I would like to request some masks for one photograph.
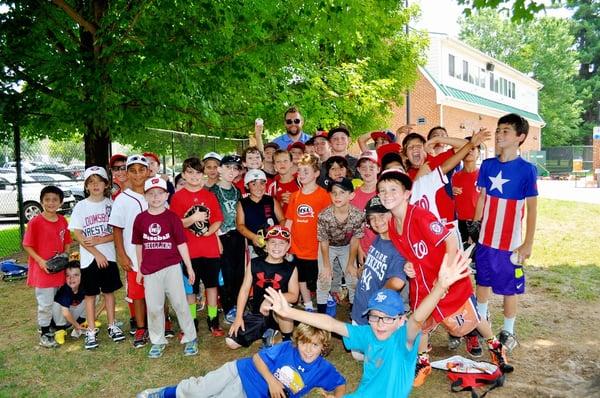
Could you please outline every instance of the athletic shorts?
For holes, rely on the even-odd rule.
[[[186,273],[185,266],[182,266],[182,270],[183,272],[182,274],[184,289],[186,295],[192,295],[194,292],[193,287],[189,282],[189,278],[184,274]]]
[[[265,316],[261,314],[256,314],[249,312],[243,315],[244,328],[246,330],[238,329],[237,336],[227,336],[244,347],[248,347],[255,341],[261,339],[267,328],[272,328],[278,330],[278,325],[272,316],[273,315]]]
[[[137,272],[135,271],[127,271],[127,297],[131,300],[145,300],[145,291],[143,283],[142,279],[142,284],[138,284],[136,280]]]
[[[494,294],[503,295],[510,295],[523,294],[525,291],[525,278],[523,266],[513,264],[510,259],[513,252],[495,249],[485,245],[478,244],[475,252],[476,273],[475,278],[478,286],[491,287]]]
[[[307,259],[301,259],[297,257],[294,257],[293,263],[296,267],[298,271],[298,278],[299,282],[306,282],[309,286],[313,283],[316,289],[316,283],[318,276],[318,259],[311,260]],[[312,289],[308,288],[311,290],[316,290]]]
[[[480,322],[480,318],[476,306],[476,298],[473,294],[459,309],[449,316],[443,319],[441,323],[451,336],[461,337],[466,335],[475,329]],[[436,329],[439,324],[432,315],[423,323],[423,333],[429,333]]]
[[[206,289],[207,288],[213,288],[218,287],[220,267],[221,263],[219,258],[207,258],[202,257],[191,259],[192,267],[195,274],[195,280],[193,286],[194,295],[199,293],[199,284],[201,279]],[[187,277],[187,274],[184,269],[184,273]]]
[[[119,269],[116,262],[109,261],[107,268],[99,268],[95,260],[87,267],[81,269],[81,282],[80,287],[85,296],[93,296],[98,295],[101,293],[111,293],[119,289],[123,286],[120,278]]]

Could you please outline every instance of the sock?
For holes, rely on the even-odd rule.
[[[314,309],[312,301],[311,301],[304,303],[304,308],[307,309]]]
[[[176,392],[177,386],[167,386],[169,387],[165,387],[163,391],[164,395],[164,398],[176,398]]]
[[[479,315],[482,319],[488,319],[488,303],[483,303],[477,302],[477,311]]]
[[[495,336],[492,337],[486,340],[487,345],[490,350],[496,349],[500,343],[499,342]]]
[[[291,340],[292,334],[292,332],[286,333],[282,332],[282,341],[287,341]]]
[[[317,303],[317,312],[325,314],[326,312],[327,304],[321,304]]]
[[[511,318],[506,318],[505,316],[504,321],[503,331],[504,330],[509,332],[512,334],[514,334],[514,329],[515,317]]]
[[[216,306],[209,306],[211,305],[207,306],[207,311],[208,317],[209,319],[213,319],[217,317],[218,311],[218,310]]]
[[[191,315],[192,319],[196,319],[197,318],[197,314],[196,303],[192,303],[194,304],[189,304],[189,308]]]
[[[128,302],[129,311],[132,319],[133,318],[135,317],[135,307],[133,303],[134,302]]]
[[[421,352],[423,353],[418,353],[418,361],[422,363],[429,363],[429,356],[427,352]]]

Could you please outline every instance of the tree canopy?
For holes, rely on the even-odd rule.
[[[150,126],[231,137],[246,135],[255,117],[263,117],[267,127],[280,127],[284,109],[291,104],[301,107],[306,117],[308,131],[344,122],[357,131],[378,127],[389,114],[392,102],[399,101],[402,92],[417,80],[417,64],[423,63],[426,40],[418,31],[405,35],[402,29],[417,10],[401,8],[397,1],[277,1],[273,0],[176,2],[163,0],[136,2],[121,0],[54,0],[50,2],[7,2],[8,11],[0,16],[0,58],[4,66],[0,73],[3,93],[0,109],[4,124],[19,122],[28,137],[45,136],[60,138],[83,135],[86,143],[86,163],[105,164],[109,139],[157,150],[164,144],[145,129]]]
[[[539,111],[546,123],[542,136],[542,146],[567,145],[577,143],[581,140],[579,126],[581,121],[582,101],[575,85],[578,66],[578,57],[574,46],[575,38],[570,32],[571,24],[569,20],[550,17],[544,17],[521,23],[513,23],[494,10],[484,10],[462,19],[460,23],[461,27],[460,38],[474,47],[506,63],[539,81],[544,85],[539,94]]]

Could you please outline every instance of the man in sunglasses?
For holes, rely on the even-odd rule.
[[[289,107],[284,114],[284,126],[287,132],[271,141],[276,144],[281,148],[286,148],[290,145],[296,142],[300,142],[304,143],[310,139],[310,136],[302,131],[304,121],[302,116],[296,107]]]

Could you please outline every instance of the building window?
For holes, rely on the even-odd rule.
[[[448,60],[448,64],[449,70],[448,68],[449,74],[452,77],[456,76],[455,75],[455,59],[454,55],[450,54],[449,55]]]
[[[481,68],[480,67],[479,74],[479,85],[480,87],[485,88],[486,86],[486,73],[485,69]]]
[[[494,73],[492,72],[490,72],[489,79],[489,86],[491,91],[494,91],[494,81],[495,81],[494,77]]]
[[[468,62],[463,60],[463,62],[462,79],[465,81],[469,81],[469,66]]]
[[[512,98],[515,99],[516,97],[516,87],[514,82],[511,82],[512,90]]]

